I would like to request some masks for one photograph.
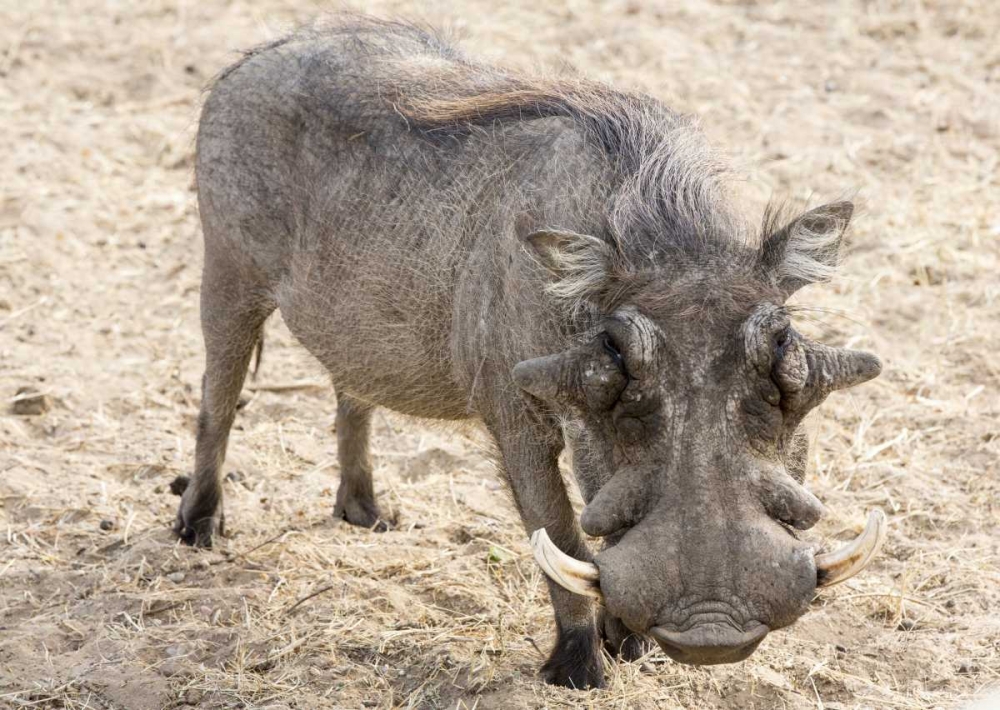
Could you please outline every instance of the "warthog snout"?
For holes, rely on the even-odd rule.
[[[707,665],[742,661],[751,655],[769,631],[765,624],[756,624],[749,630],[737,629],[728,619],[722,622],[712,622],[702,623],[683,631],[673,631],[657,626],[652,627],[649,632],[666,654],[678,662],[696,665]]]
[[[595,564],[568,557],[554,545],[543,528],[535,532],[531,539],[534,556],[545,573],[564,589],[599,600],[634,631],[649,634],[672,659],[697,666],[742,661],[754,651],[771,629],[786,626],[803,612],[817,589],[843,582],[864,570],[873,560],[885,539],[885,515],[880,509],[871,510],[864,532],[836,551],[817,554],[813,548],[788,536],[777,544],[769,535],[746,534],[738,543],[728,545],[728,555],[710,540],[704,547],[704,553],[686,574],[675,561],[677,555],[663,556],[648,544],[663,527],[657,524],[639,532],[638,539],[626,536],[619,545],[600,554]],[[748,561],[741,565],[730,561],[739,555]],[[725,591],[717,592],[695,590],[713,588]]]

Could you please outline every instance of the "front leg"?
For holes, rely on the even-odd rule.
[[[558,427],[526,415],[516,417],[517,422],[508,427],[500,424],[489,426],[499,448],[502,466],[524,525],[529,535],[534,531],[544,527],[552,540],[559,548],[576,559],[591,560],[592,554],[583,541],[558,465],[558,456],[562,447],[562,439]],[[557,635],[555,646],[541,670],[548,683],[579,689],[604,687],[604,675],[601,651],[601,641],[591,600],[567,591],[546,578],[556,619]]]
[[[602,606],[599,613],[598,626],[605,649],[612,658],[618,658],[627,662],[633,662],[641,658],[656,648],[655,643],[645,635],[635,633],[626,626],[622,620],[614,616]],[[617,533],[603,539],[603,550],[612,547],[619,542],[624,533]],[[587,503],[592,499],[593,495],[586,496]]]
[[[613,658],[619,658],[628,662],[633,662],[641,658],[656,648],[655,644],[647,637],[633,632],[618,618],[612,615],[602,608],[599,615],[599,627],[605,648]]]

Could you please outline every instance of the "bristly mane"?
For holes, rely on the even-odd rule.
[[[693,118],[680,114],[651,96],[624,91],[588,79],[517,73],[469,59],[436,29],[342,12],[248,53],[246,58],[283,44],[340,36],[373,58],[365,78],[372,89],[369,110],[384,112],[387,107],[411,130],[419,131],[432,140],[456,138],[499,125],[557,117],[570,121],[593,148],[606,158],[612,177],[606,193],[607,234],[594,236],[607,240],[617,253],[616,271],[635,273],[682,261],[701,264],[711,272],[721,268],[770,281],[783,274],[762,274],[760,267],[766,238],[792,216],[785,206],[770,204],[758,229],[736,213],[729,194],[730,170],[714,153]],[[796,258],[784,260],[781,269],[797,271],[808,281],[829,277],[829,270],[819,258],[827,243],[815,238],[793,251]],[[565,283],[567,295],[581,290]]]
[[[676,113],[652,97],[621,91],[587,79],[531,77],[472,62],[436,38],[424,44],[442,59],[428,67],[416,62],[405,67],[412,73],[395,86],[394,106],[413,128],[433,136],[462,134],[474,126],[487,127],[498,123],[554,117],[568,118],[576,123],[590,142],[608,158],[618,176],[608,215],[611,238],[629,255],[630,247],[638,248],[645,259],[650,249],[691,253],[743,251],[753,231],[733,213],[727,193],[728,169],[718,160],[692,119]]]
[[[756,231],[734,213],[728,194],[729,168],[715,155],[693,119],[672,110],[653,97],[619,90],[592,80],[518,73],[472,60],[436,29],[417,24],[341,12],[247,53],[247,57],[285,43],[339,35],[382,60],[372,63],[370,81],[383,101],[413,129],[435,138],[468,134],[472,128],[555,117],[571,119],[590,143],[607,157],[617,178],[608,207],[609,236],[627,261],[647,260],[655,251],[699,255],[725,253],[731,261],[735,254],[745,255],[747,243],[757,237]]]

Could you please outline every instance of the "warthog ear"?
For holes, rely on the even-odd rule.
[[[783,227],[765,235],[761,249],[760,264],[764,271],[772,277],[780,289],[788,296],[807,284],[829,280],[839,263],[843,238],[854,211],[854,205],[846,200],[821,206],[806,212]]]
[[[530,252],[557,278],[546,290],[559,297],[570,299],[585,298],[599,293],[604,286],[611,271],[613,254],[611,245],[596,237],[558,229],[544,229],[525,235],[524,241]]]

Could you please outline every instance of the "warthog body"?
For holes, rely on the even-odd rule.
[[[550,581],[559,637],[543,671],[549,681],[579,687],[602,684],[601,643],[631,659],[645,650],[641,634],[652,634],[674,658],[698,664],[738,660],[749,654],[768,630],[785,626],[804,612],[818,583],[813,550],[790,532],[816,522],[822,506],[801,487],[806,449],[799,422],[831,390],[866,380],[879,372],[876,358],[809,343],[791,328],[784,300],[801,285],[823,279],[834,265],[852,208],[846,202],[822,207],[794,220],[752,228],[729,207],[721,170],[690,121],[648,97],[626,94],[587,81],[529,78],[473,63],[436,37],[407,25],[355,18],[299,33],[251,52],[219,77],[205,105],[198,135],[197,180],[205,242],[202,317],[207,356],[194,476],[182,499],[175,530],[186,542],[208,545],[222,523],[220,470],[245,373],[265,318],[278,307],[293,334],[329,371],[338,396],[337,429],[342,477],[334,514],[358,526],[385,526],[374,498],[368,449],[369,418],[376,405],[424,418],[480,418],[495,440],[500,462],[528,533],[545,527],[558,549],[584,562],[603,607]],[[580,522],[587,533],[605,538],[605,549],[595,559],[585,543],[556,464],[564,444],[571,448],[575,474],[587,505]]]

